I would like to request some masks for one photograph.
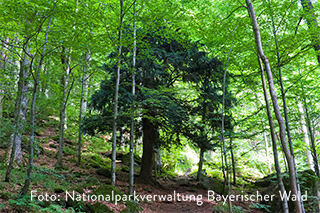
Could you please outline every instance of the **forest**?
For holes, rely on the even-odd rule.
[[[320,213],[319,169],[320,139],[320,41],[320,3],[314,0],[107,0],[5,0],[0,2],[0,126],[0,212],[147,212],[215,212],[253,212]]]

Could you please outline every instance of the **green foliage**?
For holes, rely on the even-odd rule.
[[[163,150],[162,154],[161,155],[162,167],[169,175],[172,174],[177,173],[181,175],[189,169],[191,169],[195,164],[194,159],[187,157],[191,155],[187,153],[193,153],[189,146],[181,146],[172,145],[172,147]],[[174,158],[171,156],[175,156]]]
[[[10,199],[8,202],[9,205],[18,211],[25,212],[37,212],[41,209],[40,208],[35,201],[30,201],[30,195],[27,195],[21,198]]]

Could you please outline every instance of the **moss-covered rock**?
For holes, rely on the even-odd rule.
[[[97,174],[100,175],[105,176],[103,177],[111,178],[111,174],[112,174],[110,170],[103,168],[98,168],[96,171]]]
[[[90,157],[88,161],[88,165],[94,168],[98,168],[105,167],[110,164],[110,160],[107,158],[103,158],[101,155],[97,154],[98,155],[94,155]]]
[[[129,166],[130,164],[130,153],[126,153],[128,154],[124,154],[122,157],[122,161],[124,165]],[[139,168],[142,163],[142,159],[137,155],[135,153],[134,158],[134,164],[135,162],[134,166],[138,168]]]
[[[223,194],[228,191],[227,188],[224,191],[224,183],[222,181],[215,179],[207,177],[202,177],[201,181],[198,183],[198,187],[201,188],[208,190],[212,190],[219,194]]]
[[[87,212],[98,213],[110,213],[114,212],[110,210],[107,206],[102,204],[98,202],[94,204],[93,205],[89,204],[85,207],[87,207],[86,211],[87,209]]]
[[[124,196],[122,195],[124,194],[115,187],[111,185],[101,185],[101,186],[94,190],[93,193],[93,194],[100,195],[110,195],[110,197],[113,193],[114,197],[116,195]]]

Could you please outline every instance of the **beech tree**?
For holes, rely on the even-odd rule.
[[[269,90],[270,94],[273,104],[274,111],[279,124],[280,130],[280,136],[282,147],[285,153],[287,161],[289,168],[290,180],[290,184],[292,192],[297,198],[295,202],[295,207],[297,212],[304,212],[304,208],[300,190],[297,186],[297,173],[294,158],[288,147],[286,137],[285,124],[280,112],[279,105],[277,99],[273,82],[273,78],[270,66],[268,59],[264,54],[262,46],[259,28],[253,6],[250,0],[246,0],[247,8],[251,18],[256,41],[258,54],[264,64],[266,71],[268,79],[269,86]]]

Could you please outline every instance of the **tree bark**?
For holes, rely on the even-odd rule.
[[[8,57],[7,53],[8,49],[7,45],[4,43],[2,46],[1,51],[0,66],[0,70],[1,70],[5,71],[7,62],[8,62]],[[2,87],[1,81],[0,84],[0,119],[2,119],[3,115],[3,105],[4,95],[4,91]],[[9,38],[7,37],[5,37],[6,42],[9,43]]]
[[[233,145],[232,141],[233,137],[232,138],[232,133],[231,131],[230,140],[230,149],[231,159],[233,174],[233,184],[235,185],[237,184],[236,179],[236,166],[233,150]]]
[[[62,160],[63,156],[63,146],[66,123],[67,118],[66,115],[66,107],[68,99],[68,95],[71,89],[70,87],[68,91],[69,79],[71,72],[71,58],[70,53],[71,55],[72,51],[71,49],[69,54],[66,49],[66,48],[62,47],[62,54],[61,61],[64,66],[62,73],[61,79],[62,91],[62,97],[60,105],[60,135],[59,140],[58,155],[58,159],[56,164],[56,168],[62,168],[63,166]]]
[[[201,176],[203,164],[204,150],[203,148],[200,148],[199,160],[198,167],[197,180],[200,181],[201,181],[201,178],[202,174]]]
[[[130,170],[129,189],[129,195],[133,194],[134,190],[134,143],[134,113],[135,105],[134,107],[135,97],[135,83],[136,55],[137,50],[136,47],[136,4],[134,1],[133,8],[133,14],[134,18],[133,27],[133,37],[134,41],[133,48],[133,61],[132,80],[132,112],[130,132]]]
[[[309,29],[310,29],[312,38],[313,40],[311,41],[315,51],[317,55],[317,59],[319,66],[320,64],[320,34],[315,33],[311,32],[313,31],[313,28],[319,28],[315,13],[312,11],[314,8],[311,1],[309,0],[301,0],[301,3],[304,9],[307,13],[306,19]],[[309,118],[308,111],[305,98],[304,99],[304,105],[305,111],[307,118],[307,124],[311,141],[312,148],[312,152],[314,165],[314,169],[320,180],[320,175],[317,157],[317,155],[314,142],[314,137],[311,125]],[[316,32],[318,32],[318,30],[315,31]]]
[[[33,168],[34,147],[35,117],[35,108],[37,95],[37,91],[39,83],[39,79],[40,73],[42,69],[43,62],[45,55],[46,45],[48,41],[48,34],[50,27],[50,26],[52,19],[52,14],[51,16],[46,30],[45,37],[45,42],[43,45],[42,53],[40,59],[37,72],[36,71],[36,76],[33,76],[34,80],[34,85],[32,98],[31,109],[31,133],[29,141],[29,163],[27,171],[27,177],[25,181],[25,183],[20,193],[21,197],[27,194],[31,181],[32,170]]]
[[[25,54],[20,66],[18,88],[15,105],[14,122],[15,120],[14,132],[11,136],[11,142],[9,150],[9,164],[6,173],[5,182],[9,182],[11,170],[13,169],[15,160],[18,165],[21,163],[22,156],[21,147],[22,133],[24,129],[24,125],[25,117],[27,106],[27,99],[28,83],[26,79],[28,76],[28,70],[30,66],[30,62],[26,53]],[[32,49],[28,47],[29,42],[27,42],[24,48],[28,53]]]
[[[311,1],[309,0],[301,0],[301,3],[304,9],[307,13],[306,19],[309,29],[311,33],[312,39],[312,44],[315,51],[316,52],[317,60],[320,66],[320,35],[316,33],[315,33],[312,31],[318,32],[318,30],[313,30],[313,28],[319,28],[318,23],[315,17],[317,17],[316,16],[312,10],[314,9],[314,8]]]
[[[18,115],[14,116],[20,116],[19,122],[16,118],[15,121],[18,121],[17,122],[15,126],[16,130],[16,135],[13,134],[11,137],[11,142],[10,146],[11,148],[14,143],[15,145],[14,158],[14,162],[18,165],[20,165],[22,161],[22,151],[21,147],[22,139],[22,135],[25,127],[26,115],[27,110],[28,106],[27,94],[28,92],[29,86],[27,78],[29,77],[29,73],[28,70],[30,67],[30,62],[27,55],[25,55],[22,63],[20,67],[20,71],[22,68],[23,76],[19,74],[18,91],[20,90],[22,92],[18,92],[21,100],[20,101],[21,107],[18,107],[20,111],[15,111]]]
[[[118,96],[120,80],[121,59],[122,43],[121,45],[122,35],[122,29],[124,12],[123,9],[123,0],[120,0],[120,20],[119,33],[118,40],[119,44],[118,51],[118,65],[117,70],[116,85],[114,99],[114,105],[113,124],[112,144],[112,153],[111,172],[112,172],[111,183],[114,187],[115,186],[116,178],[116,137],[117,125],[118,105]]]
[[[305,120],[304,112],[302,103],[299,101],[298,105],[298,109],[300,114],[301,127],[303,135],[303,137],[306,147],[307,163],[310,168],[310,169],[314,170],[313,163],[312,155],[310,149],[310,143],[309,139],[308,132]]]
[[[296,167],[295,159],[294,155],[293,146],[291,138],[290,128],[289,124],[289,120],[287,111],[287,107],[285,94],[284,89],[282,78],[281,65],[281,60],[278,42],[275,24],[274,23],[273,12],[271,9],[271,1],[269,0],[269,5],[271,16],[272,27],[275,43],[276,48],[277,52],[277,66],[279,77],[279,81],[280,85],[281,95],[283,103],[283,113],[284,111],[286,129],[288,141],[291,155],[292,155],[293,165]],[[295,168],[297,189],[298,193],[301,193],[299,181],[297,178],[297,173],[296,168]],[[303,206],[303,202],[301,199],[301,206]],[[303,209],[302,209],[303,211],[305,210]]]
[[[297,212],[304,212],[304,208],[303,203],[301,198],[301,194],[298,190],[297,185],[297,174],[294,159],[288,147],[286,139],[286,130],[285,123],[281,115],[280,110],[275,91],[275,87],[274,87],[272,74],[270,66],[268,59],[264,54],[262,47],[261,39],[260,35],[259,28],[253,6],[250,0],[246,0],[247,8],[249,12],[252,21],[254,34],[255,34],[255,38],[259,56],[262,60],[265,66],[269,84],[269,90],[273,104],[274,111],[279,124],[280,130],[280,138],[283,150],[284,150],[288,164],[289,168],[290,183],[291,189],[291,193],[299,199],[294,200],[295,207]]]
[[[267,136],[265,132],[264,133],[265,145],[266,153],[266,157],[267,163],[269,174],[271,173],[271,165],[269,161],[269,150]]]
[[[309,112],[305,97],[304,98],[304,106],[305,112],[307,123],[308,130],[311,141],[311,146],[313,161],[314,170],[320,181],[320,174],[318,160],[316,148],[315,141],[314,133],[310,119]]]
[[[82,81],[80,104],[79,118],[79,122],[78,141],[78,152],[77,165],[80,166],[81,164],[81,156],[82,138],[82,132],[80,128],[81,123],[83,115],[83,114],[86,110],[87,106],[87,103],[85,95],[87,92],[88,83],[89,79],[87,75],[89,67],[90,54],[88,50],[85,54],[84,59],[85,62],[83,66]]]
[[[259,65],[261,72],[261,76],[263,89],[265,102],[266,104],[266,108],[270,130],[271,137],[272,143],[274,160],[277,177],[277,181],[280,188],[282,194],[286,193],[285,192],[285,188],[282,179],[281,171],[278,154],[277,147],[275,132],[274,124],[273,119],[271,113],[269,101],[266,84],[264,73],[264,71],[261,60],[262,59],[258,58]],[[284,213],[289,213],[289,210],[287,198],[286,196],[282,201],[282,208]]]
[[[226,148],[224,135],[225,131],[225,99],[227,87],[226,85],[227,67],[229,62],[230,56],[233,46],[233,42],[231,42],[231,46],[229,51],[228,54],[227,62],[226,63],[223,78],[223,88],[222,107],[222,114],[221,133],[221,139],[223,151],[224,158],[226,170],[225,182],[224,183],[223,192],[225,192],[225,186],[226,184],[228,185],[228,189],[227,195],[230,195],[231,186],[230,182],[229,173],[229,164],[228,164]],[[232,204],[230,198],[228,202],[229,210],[231,213],[232,211]]]
[[[143,118],[142,120],[143,128],[143,149],[142,162],[140,174],[140,178],[143,182],[148,183],[152,183],[153,181],[152,177],[153,161],[152,162],[153,156],[154,142],[158,140],[158,134],[156,126],[147,118]]]

